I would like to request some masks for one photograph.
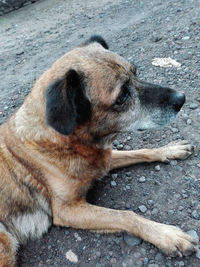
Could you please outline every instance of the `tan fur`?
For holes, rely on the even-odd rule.
[[[192,239],[177,228],[150,221],[141,217],[130,211],[119,211],[94,206],[86,203],[85,198],[88,189],[95,180],[102,177],[111,169],[142,162],[162,161],[175,158],[184,158],[191,154],[191,147],[187,142],[182,142],[166,147],[155,149],[146,149],[138,151],[112,151],[111,146],[107,141],[97,144],[93,142],[93,136],[98,132],[102,140],[112,134],[117,124],[123,122],[123,118],[119,119],[114,114],[110,114],[108,120],[108,110],[115,100],[123,83],[127,78],[136,79],[134,75],[135,68],[122,58],[104,49],[97,43],[76,48],[59,59],[39,78],[31,92],[20,109],[12,116],[8,122],[0,127],[0,222],[8,226],[12,221],[11,235],[14,236],[15,221],[20,220],[24,223],[32,216],[53,216],[53,224],[58,225],[107,232],[123,231],[125,230],[150,242],[160,248],[168,254],[185,254],[193,250]],[[90,121],[76,127],[73,133],[67,136],[63,136],[47,125],[45,119],[45,90],[52,82],[63,77],[70,68],[83,72],[88,79],[87,92],[89,99],[93,105],[92,114]],[[10,235],[0,231],[0,266],[13,266],[16,248],[12,247]],[[109,126],[102,131],[102,126],[106,122]],[[41,206],[41,210],[33,209]]]
[[[0,232],[0,266],[5,267],[13,266],[15,261],[14,256],[15,255],[10,255],[10,253],[13,249],[12,250],[12,245],[10,241],[4,232]]]

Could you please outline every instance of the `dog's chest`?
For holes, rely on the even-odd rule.
[[[49,227],[51,226],[52,222],[51,216],[52,216],[50,207],[48,202],[40,195],[36,195],[36,203],[34,208],[32,212],[25,213],[17,215],[17,216],[12,218],[12,231],[13,233],[20,242],[24,243],[29,239],[35,239],[40,237],[46,232],[47,232]]]

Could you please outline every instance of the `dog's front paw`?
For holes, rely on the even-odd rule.
[[[178,141],[172,142],[165,146],[158,148],[161,157],[161,161],[166,162],[167,162],[172,159],[185,159],[191,155],[193,151],[194,148],[188,141],[184,140],[180,140],[182,141]]]
[[[156,240],[154,240],[154,244],[158,247],[166,254],[173,257],[179,257],[186,256],[190,255],[196,251],[195,247],[196,243],[196,241],[189,235],[183,232],[181,229],[174,226],[162,224],[159,224],[158,229],[157,227],[158,232],[159,230],[158,237],[156,233]]]

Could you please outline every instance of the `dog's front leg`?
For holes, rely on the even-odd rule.
[[[184,233],[178,228],[171,226],[158,223],[151,221],[140,216],[131,211],[123,211],[110,209],[96,206],[89,204],[84,201],[82,201],[75,204],[69,206],[68,204],[61,204],[61,202],[54,203],[54,224],[61,226],[66,226],[75,228],[92,230],[97,231],[105,232],[106,233],[111,232],[115,232],[126,231],[131,233],[153,244],[161,249],[167,254],[174,256],[182,256],[182,254],[187,255],[194,251],[193,241],[194,242],[190,236]]]
[[[153,162],[157,161],[166,162],[170,160],[171,159],[184,159],[191,155],[192,154],[193,146],[191,145],[186,141],[178,141],[170,143],[167,145],[159,148],[151,149],[146,149],[126,151],[120,151],[112,150],[111,159],[110,170],[117,168],[125,167],[134,164],[145,162]]]

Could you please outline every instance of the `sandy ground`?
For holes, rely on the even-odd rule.
[[[137,65],[139,78],[151,82],[166,85],[186,93],[187,101],[174,123],[160,131],[150,131],[140,134],[121,135],[114,143],[115,149],[135,149],[145,147],[156,147],[178,139],[188,139],[195,147],[195,151],[191,157],[184,161],[172,161],[167,165],[157,163],[153,164],[143,164],[112,172],[96,185],[88,196],[89,201],[98,205],[114,208],[133,210],[146,217],[161,222],[177,225],[186,231],[193,229],[200,236],[200,125],[200,90],[199,86],[200,70],[200,0],[177,1],[169,0],[165,1],[159,0],[146,1],[128,0],[75,1],[69,0],[42,0],[1,17],[0,19],[0,123],[4,122],[22,103],[25,97],[30,91],[35,81],[57,58],[95,33],[100,34],[107,40],[111,49]],[[104,235],[78,230],[52,227],[42,239],[30,242],[24,247],[20,249],[18,257],[18,265],[23,267],[54,266],[89,266],[93,267],[110,266],[146,266],[153,267],[192,266],[196,267],[200,266],[200,254],[179,259],[167,257],[152,245],[123,234]],[[152,65],[152,59],[157,58],[170,57],[180,63],[181,67],[165,68]],[[71,250],[78,256],[78,263],[73,263],[66,259],[66,252]],[[144,205],[146,209],[141,209],[140,205]]]

